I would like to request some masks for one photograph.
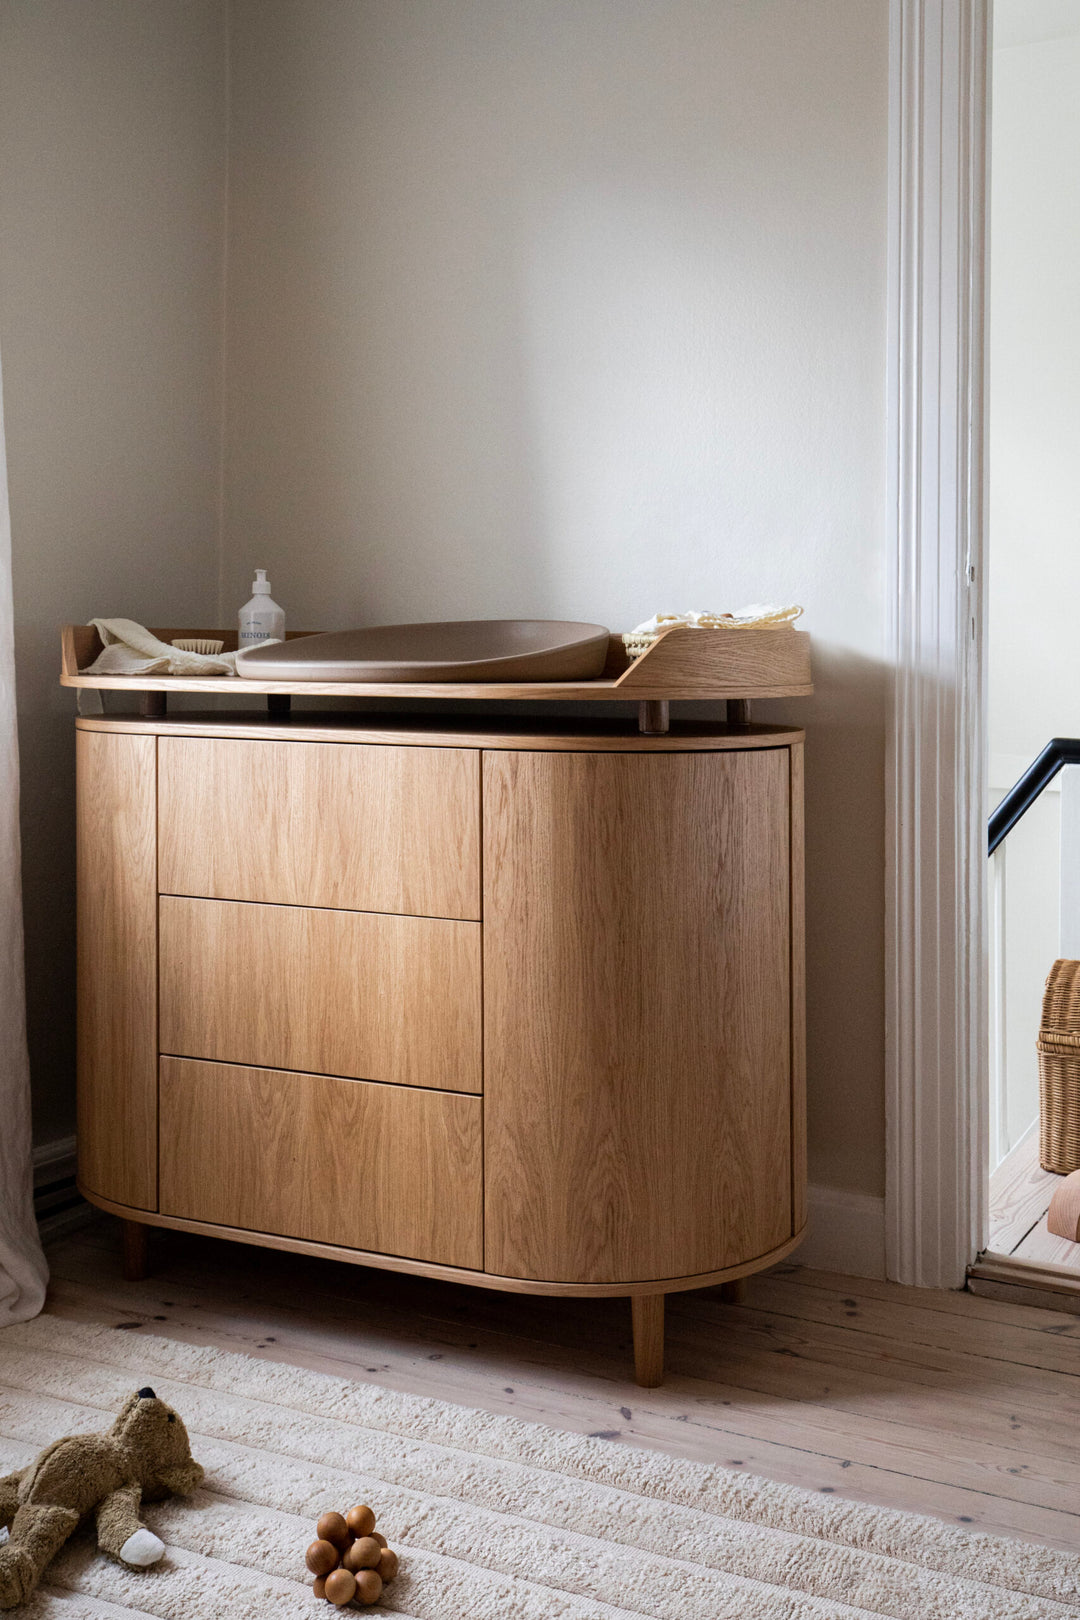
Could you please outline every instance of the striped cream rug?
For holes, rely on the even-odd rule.
[[[955,1529],[935,1520],[825,1497],[724,1470],[248,1357],[46,1316],[0,1332],[0,1474],[20,1466],[53,1437],[106,1426],[126,1393],[148,1382],[184,1415],[208,1480],[196,1498],[147,1508],[147,1520],[168,1546],[165,1560],[149,1572],[132,1572],[97,1555],[88,1536],[78,1535],[50,1567],[46,1585],[22,1612],[27,1620],[116,1620],[132,1615],[168,1620],[289,1620],[334,1612],[314,1603],[302,1561],[315,1518],[325,1509],[367,1499],[401,1558],[401,1571],[377,1608],[420,1620],[804,1620],[1037,1620],[1080,1615],[1080,1557]]]

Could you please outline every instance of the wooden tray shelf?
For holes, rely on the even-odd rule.
[[[681,700],[738,700],[812,695],[809,635],[786,626],[772,628],[700,629],[680,626],[664,632],[639,659],[630,662],[620,636],[612,635],[604,674],[591,681],[488,683],[407,683],[260,681],[223,677],[93,675],[85,672],[103,648],[92,625],[63,626],[61,684],[71,687],[142,692],[223,692],[277,695],[504,700],[662,702]],[[237,648],[237,631],[163,628],[151,632],[165,643],[181,637],[220,638],[226,651]],[[287,639],[316,632],[289,632]]]

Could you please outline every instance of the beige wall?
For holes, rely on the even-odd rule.
[[[814,1180],[877,1195],[883,1187],[883,531],[887,6],[884,0],[518,0],[233,0],[232,11],[224,511],[219,538],[215,515],[224,5],[156,0],[0,0],[0,204],[0,298],[16,537],[33,981],[37,988],[36,1079],[45,1137],[70,1086],[69,983],[47,981],[70,957],[70,699],[55,689],[55,624],[105,608],[156,618],[206,618],[220,565],[219,612],[230,620],[259,564],[298,628],[447,615],[576,615],[623,628],[663,606],[725,606],[760,597],[797,597],[816,642],[818,697],[776,709],[808,722],[811,1168]]]
[[[862,0],[595,0],[573,5],[503,0],[238,0],[233,4],[224,607],[231,614],[261,564],[296,628],[474,614],[578,616],[625,629],[661,607],[725,607],[765,597],[801,600],[816,640],[818,697],[786,711],[808,720],[811,1145],[813,1179],[873,1194],[883,1190],[883,530],[887,6]]]
[[[0,325],[13,533],[29,1013],[37,1141],[54,1140],[73,1129],[73,939],[72,696],[58,687],[58,625],[117,611],[156,622],[201,622],[214,613],[217,589],[225,105],[224,11],[218,0],[0,0]]]

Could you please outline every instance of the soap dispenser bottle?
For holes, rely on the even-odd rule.
[[[240,650],[267,641],[282,641],[285,637],[285,614],[283,609],[273,601],[270,595],[270,586],[264,569],[257,569],[252,588],[253,593],[249,601],[240,609],[238,619],[238,643]]]

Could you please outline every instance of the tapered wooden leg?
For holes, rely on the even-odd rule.
[[[122,1224],[123,1253],[122,1270],[124,1279],[128,1281],[141,1281],[147,1277],[149,1268],[149,1252],[148,1229],[144,1224],[123,1219]]]
[[[746,1279],[742,1278],[720,1284],[720,1296],[722,1301],[729,1304],[740,1305],[745,1303],[747,1290]]]
[[[664,1373],[664,1330],[665,1294],[632,1296],[632,1316],[636,1383],[641,1387],[652,1388],[662,1384]]]

